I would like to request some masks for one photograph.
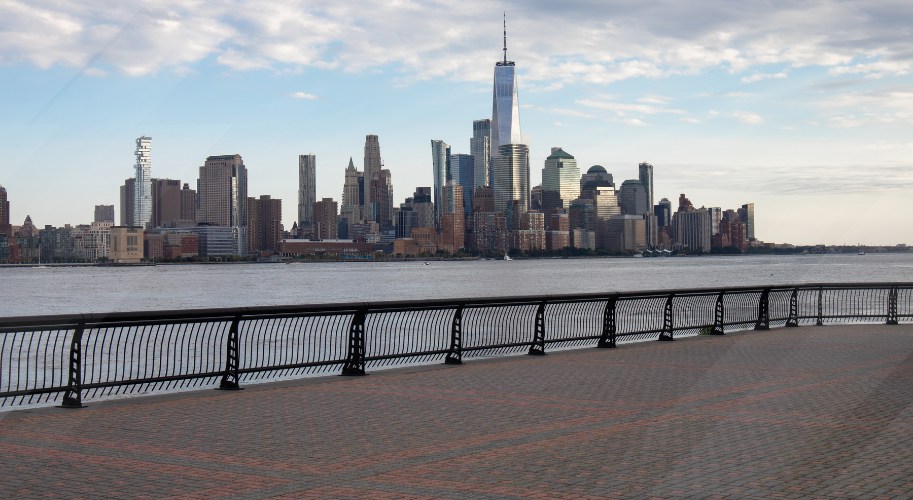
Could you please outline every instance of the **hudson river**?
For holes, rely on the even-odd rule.
[[[163,265],[139,267],[100,267],[0,268],[0,317],[52,314],[346,302],[601,292],[760,285],[842,282],[913,282],[913,254],[750,256],[725,257],[544,259],[505,261],[362,262],[216,265]]]

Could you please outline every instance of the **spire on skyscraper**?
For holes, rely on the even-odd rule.
[[[503,19],[503,55],[504,53],[503,61],[506,66],[507,62],[507,55],[506,32],[506,10],[503,14],[504,18]]]

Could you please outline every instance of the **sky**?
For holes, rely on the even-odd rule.
[[[283,200],[283,222],[288,229],[297,218],[297,155],[317,155],[317,196],[340,200],[345,166],[351,156],[361,169],[365,134],[378,134],[385,168],[391,169],[396,205],[420,186],[432,186],[431,139],[444,139],[455,153],[468,153],[473,120],[491,117],[493,64],[502,57],[502,15],[507,15],[508,56],[517,66],[522,134],[530,146],[531,184],[538,184],[545,159],[555,145],[574,155],[583,173],[593,164],[604,165],[617,182],[636,177],[638,162],[653,163],[656,200],[686,194],[695,206],[731,208],[754,202],[757,237],[763,241],[802,244],[913,244],[908,192],[913,188],[913,6],[908,0],[828,1],[629,0],[507,1],[244,1],[0,0],[0,184],[8,190],[13,225],[30,215],[37,226],[89,223],[96,204],[119,204],[119,186],[133,174],[135,139],[143,134],[153,137],[153,177],[179,179],[193,186],[206,156],[240,153],[248,169],[250,197],[266,194]]]

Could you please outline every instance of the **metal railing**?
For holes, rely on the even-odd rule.
[[[881,283],[873,284],[818,284],[593,294],[414,301],[47,316],[0,319],[0,406],[58,402],[65,407],[80,407],[86,399],[125,394],[211,386],[234,390],[247,383],[335,371],[344,375],[363,375],[369,367],[440,361],[457,365],[466,358],[517,353],[544,354],[547,350],[588,346],[611,348],[623,342],[673,339],[684,336],[843,322],[895,324],[913,319],[913,283]]]

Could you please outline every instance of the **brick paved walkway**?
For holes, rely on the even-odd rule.
[[[471,362],[461,366],[412,367],[358,378],[329,377],[251,388],[238,392],[206,391],[97,403],[79,411],[54,408],[0,413],[0,497],[163,498],[609,498],[692,497],[703,498],[836,497],[911,498],[913,489],[913,326],[805,327],[632,345],[613,350],[595,349]]]

